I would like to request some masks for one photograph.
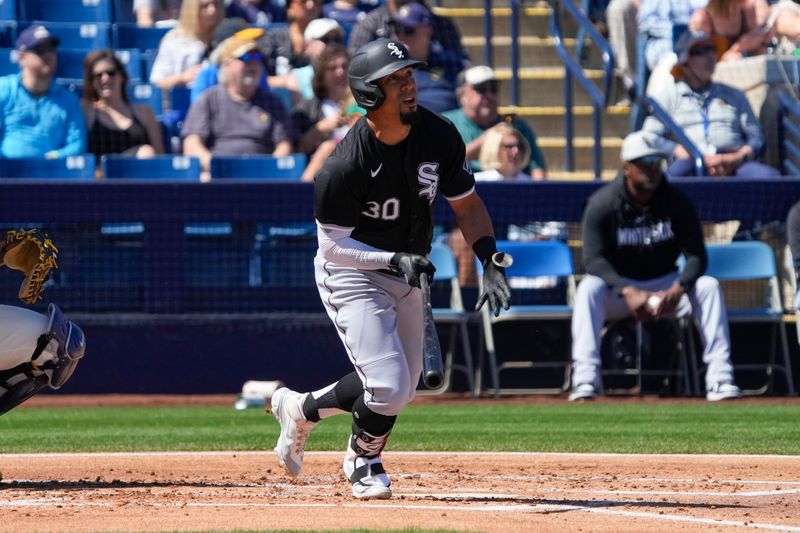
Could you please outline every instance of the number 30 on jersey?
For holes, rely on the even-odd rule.
[[[395,198],[389,198],[381,204],[374,201],[368,202],[366,205],[367,209],[361,214],[374,219],[387,220],[394,220],[398,218],[399,214],[399,199]]]

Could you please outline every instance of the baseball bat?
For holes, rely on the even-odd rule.
[[[430,284],[428,275],[423,272],[420,276],[420,287],[422,291],[423,301],[424,338],[423,349],[423,379],[426,386],[430,389],[437,389],[443,384],[444,376],[442,356],[437,332],[433,317],[430,290]]]

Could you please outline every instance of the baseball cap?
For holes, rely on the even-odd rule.
[[[396,12],[392,17],[393,23],[407,27],[416,27],[424,25],[430,25],[432,21],[431,13],[426,7],[416,2],[411,2],[398,8]]]
[[[331,32],[336,32],[341,40],[344,38],[344,29],[336,20],[329,18],[317,18],[310,21],[305,30],[303,36],[306,41],[315,40],[319,40],[323,38]]]
[[[47,28],[42,25],[35,25],[27,28],[21,32],[17,39],[16,44],[18,51],[27,51],[35,48],[43,44],[48,43],[55,47],[57,47],[60,43],[60,39],[51,35]]]
[[[237,18],[225,18],[218,24],[212,35],[211,43],[211,48],[215,48],[220,45],[224,41],[231,37],[240,31],[250,27],[250,26],[245,19],[236,17]]]
[[[664,159],[668,159],[668,154],[661,148],[656,145],[656,135],[649,132],[640,131],[629,133],[624,139],[621,151],[621,160],[625,162],[630,162],[645,157],[655,157]]]
[[[469,84],[470,85],[478,85],[487,81],[497,80],[494,70],[490,66],[481,65],[472,67],[461,72],[458,77],[459,85]]]
[[[250,51],[257,49],[257,44],[253,39],[235,35],[227,39],[220,45],[221,50],[220,55],[220,61],[224,61],[228,59],[235,59],[240,57]]]
[[[713,36],[701,31],[692,30],[682,33],[675,44],[674,51],[678,59],[677,64],[680,65],[684,64],[688,61],[690,52],[694,47],[702,45],[708,45],[712,46],[716,49],[717,59],[724,53],[727,47],[727,42],[725,38],[720,36]]]

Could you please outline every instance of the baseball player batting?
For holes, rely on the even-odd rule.
[[[0,304],[0,415],[4,414],[48,386],[53,389],[58,389],[70,378],[85,350],[85,339],[82,330],[72,322],[67,320],[56,305],[50,303],[46,315],[23,308]],[[27,303],[34,303],[41,297],[42,287],[52,269],[57,267],[55,259],[56,249],[46,235],[37,230],[10,231],[5,242],[0,245],[0,265],[23,272],[25,278],[20,289],[20,298]]]
[[[352,413],[352,427],[343,462],[344,475],[352,485],[352,496],[361,499],[383,499],[391,497],[390,483],[380,457],[398,415],[413,398],[422,369],[423,337],[422,295],[418,278],[424,273],[432,277],[435,270],[428,258],[432,236],[432,206],[439,191],[450,202],[460,229],[485,267],[482,290],[477,308],[487,301],[496,314],[509,306],[510,292],[503,268],[491,261],[497,251],[492,225],[485,206],[474,189],[474,180],[460,135],[450,122],[418,105],[413,69],[426,64],[411,59],[406,48],[398,41],[379,39],[358,48],[348,66],[348,79],[355,100],[368,111],[351,129],[315,177],[315,216],[318,228],[319,249],[315,259],[315,275],[321,299],[356,370],[324,388],[303,394],[282,387],[272,396],[270,409],[281,426],[276,449],[280,464],[292,476],[300,475],[305,444],[310,430],[324,418],[344,412]]]

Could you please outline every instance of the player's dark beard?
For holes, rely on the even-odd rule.
[[[415,109],[414,111],[404,112],[406,113],[400,112],[400,120],[402,124],[412,125],[416,124],[419,120],[419,112]]]

